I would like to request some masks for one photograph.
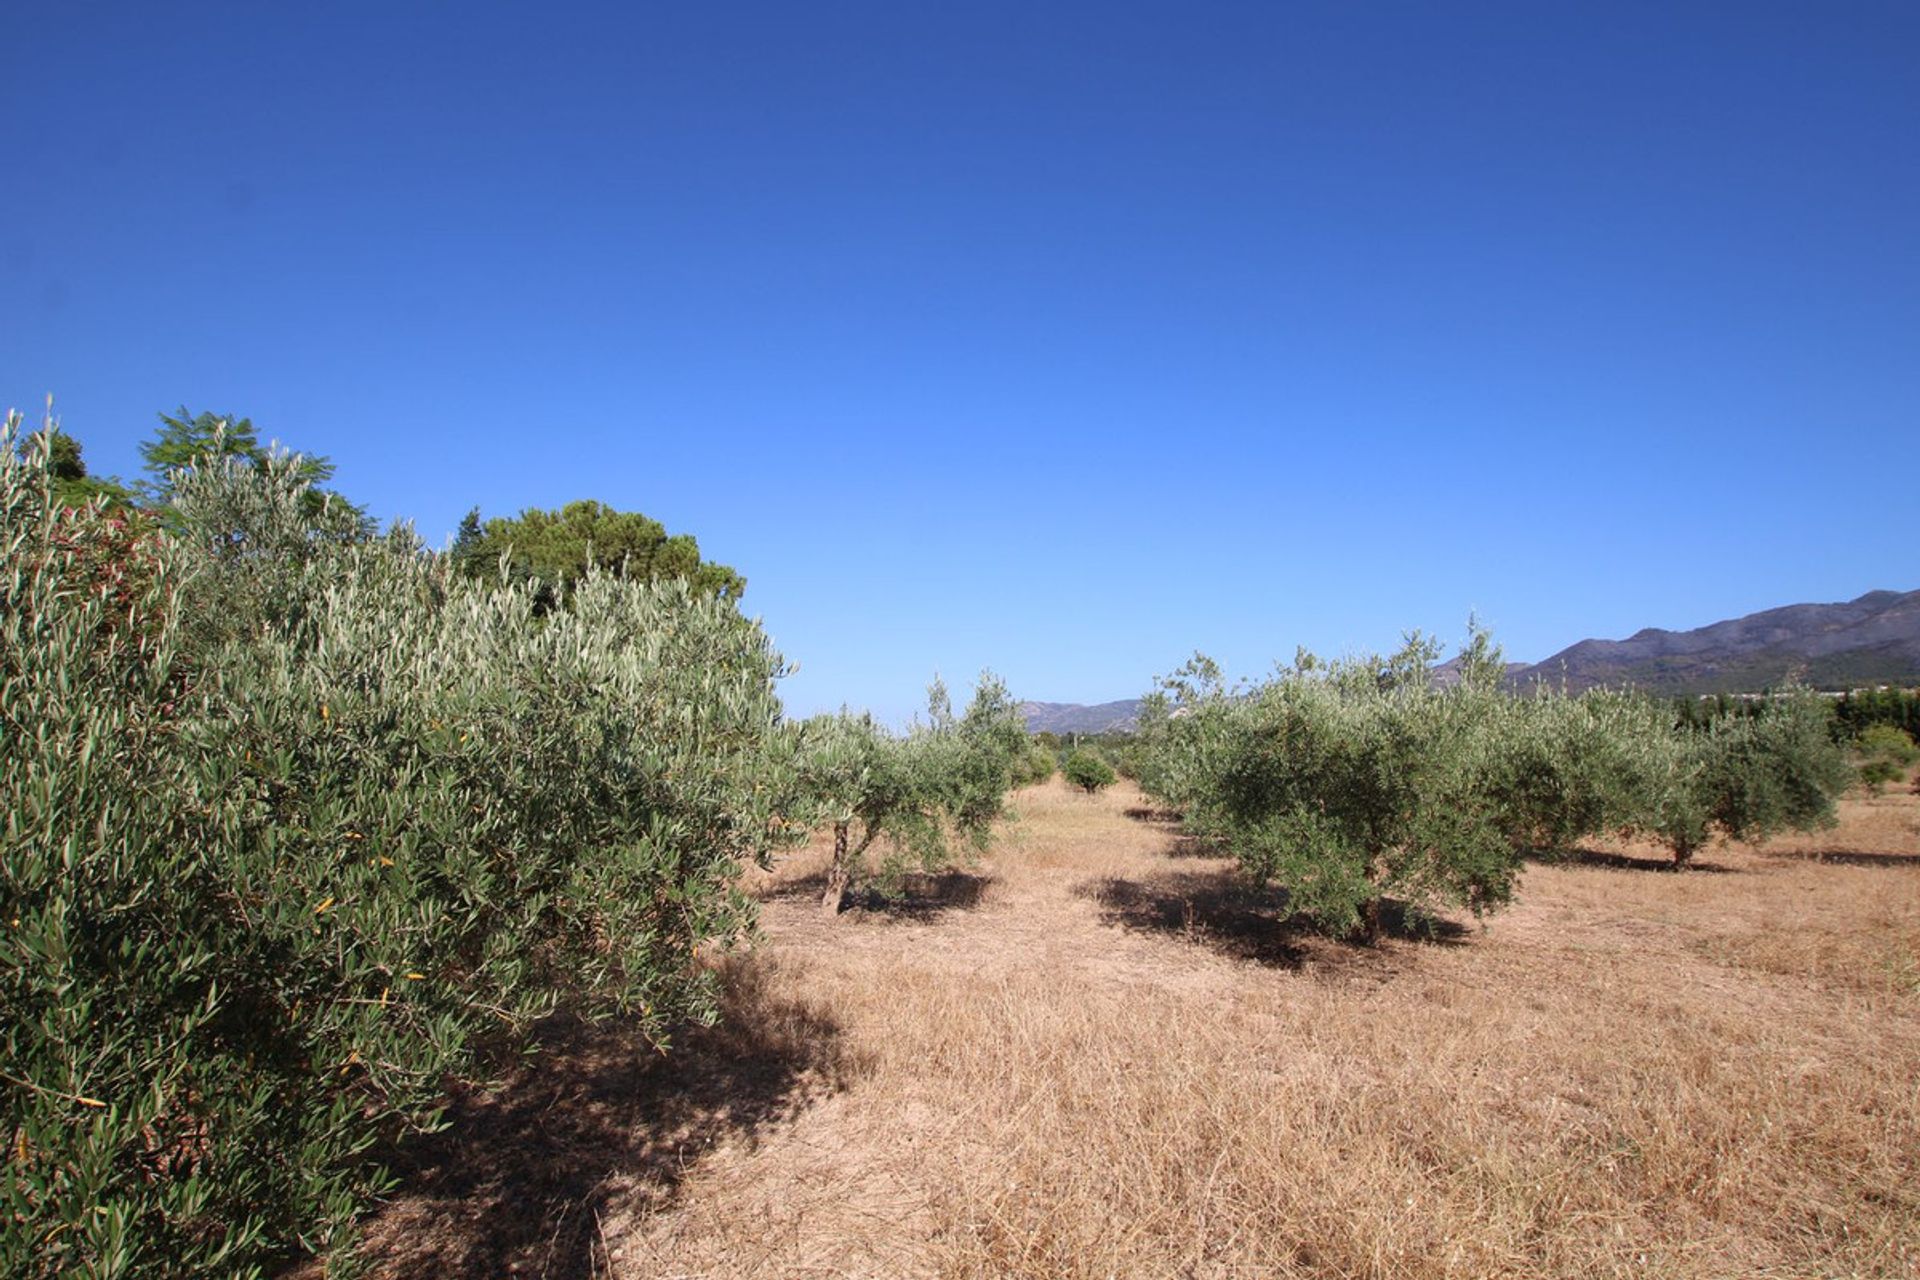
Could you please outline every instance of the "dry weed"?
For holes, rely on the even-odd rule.
[[[1920,803],[1907,796],[1849,801],[1838,832],[1702,855],[1713,870],[1672,874],[1652,848],[1612,847],[1571,863],[1530,867],[1513,912],[1433,941],[1394,940],[1375,952],[1287,933],[1274,902],[1236,883],[1227,864],[1185,844],[1127,788],[1088,798],[1055,782],[1016,797],[1022,816],[965,882],[924,881],[905,898],[824,920],[810,886],[817,849],[758,879],[767,938],[742,969],[757,974],[739,1016],[774,1018],[773,1033],[733,1032],[778,1080],[738,1124],[717,1095],[686,1084],[672,1139],[637,1098],[625,1142],[594,1151],[613,1183],[595,1196],[605,1242],[577,1254],[617,1276],[1405,1277],[1913,1277],[1920,1266]],[[676,1153],[670,1179],[646,1161],[665,1147]]]

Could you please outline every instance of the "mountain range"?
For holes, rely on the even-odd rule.
[[[1788,605],[1682,632],[1648,627],[1623,640],[1585,639],[1536,664],[1509,663],[1506,680],[1516,688],[1542,681],[1577,691],[1599,685],[1632,685],[1667,696],[1756,691],[1795,676],[1819,688],[1844,688],[1877,683],[1920,684],[1920,590],[1903,592],[1881,590],[1844,602]],[[1020,706],[1030,732],[1079,733],[1127,732],[1134,727],[1139,698],[1092,705],[1028,702]],[[1457,659],[1436,668],[1435,678],[1444,682],[1457,667]]]
[[[1791,605],[1679,632],[1648,627],[1621,641],[1585,639],[1541,662],[1509,672],[1509,679],[1522,685],[1540,679],[1578,690],[1602,684],[1632,684],[1663,695],[1753,692],[1795,675],[1818,688],[1843,688],[1872,683],[1914,683],[1920,680],[1920,592],[1873,591],[1847,602]]]
[[[1022,702],[1018,709],[1025,719],[1029,733],[1050,732],[1057,734],[1079,734],[1124,733],[1134,730],[1141,699],[1133,698],[1093,705],[1043,702]]]

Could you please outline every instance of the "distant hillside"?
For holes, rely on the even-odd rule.
[[[1662,694],[1758,691],[1796,673],[1816,687],[1840,688],[1880,682],[1905,683],[1920,681],[1920,592],[1873,591],[1846,603],[1789,605],[1679,633],[1649,627],[1624,640],[1584,640],[1539,663],[1510,672],[1509,678],[1523,684],[1541,680],[1578,690],[1602,684],[1631,684]]]
[[[1450,688],[1459,682],[1461,659],[1457,656],[1431,668],[1431,685],[1441,688]],[[1505,679],[1510,682],[1532,668],[1528,663],[1505,663]]]
[[[1132,731],[1136,724],[1141,699],[1134,698],[1093,705],[1034,702],[1023,702],[1018,706],[1030,733],[1051,732],[1058,734],[1078,733],[1089,734]]]

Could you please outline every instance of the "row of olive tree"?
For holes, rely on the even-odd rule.
[[[10,1171],[0,1190],[0,1275],[257,1275],[304,1251],[338,1256],[356,1215],[387,1182],[380,1151],[438,1120],[449,1081],[486,1073],[551,1012],[627,1017],[664,1048],[676,1024],[712,1017],[716,1004],[702,950],[744,937],[754,918],[737,873],[830,822],[840,837],[830,897],[836,907],[871,848],[932,863],[985,840],[1027,741],[1003,684],[988,675],[961,717],[937,691],[929,722],[900,737],[849,715],[797,725],[784,719],[774,688],[786,665],[728,591],[694,575],[581,565],[558,593],[539,575],[432,554],[404,527],[376,537],[360,509],[315,487],[327,469],[183,413],[167,440],[206,447],[166,471],[160,501],[142,507],[74,493],[57,433],[0,432],[0,713],[11,765],[0,777],[0,1127]]]
[[[0,1187],[0,1275],[251,1275],[301,1251],[331,1252],[385,1178],[376,1153],[402,1133],[436,1124],[447,1080],[473,1075],[559,1006],[590,1018],[626,1014],[662,1043],[678,1021],[712,1016],[714,998],[696,949],[741,935],[753,918],[736,873],[804,832],[810,813],[794,734],[773,691],[785,667],[760,628],[714,592],[588,573],[560,612],[536,608],[536,583],[468,580],[406,531],[371,537],[359,512],[312,488],[313,470],[292,457],[216,456],[170,475],[164,518],[61,501],[51,437],[25,448],[16,421],[0,437],[0,715],[10,763],[0,778],[0,1123],[10,1168]]]
[[[1490,911],[1510,899],[1523,854],[1560,852],[1603,832],[1639,833],[1664,841],[1681,867],[1712,838],[1750,839],[1827,822],[1850,773],[1828,730],[1828,712],[1819,698],[1794,689],[1774,698],[1756,716],[1723,719],[1698,732],[1676,725],[1668,709],[1641,695],[1602,690],[1576,697],[1551,689],[1503,692],[1498,650],[1476,629],[1450,683],[1435,680],[1436,644],[1416,635],[1397,653],[1324,663],[1305,653],[1271,679],[1251,687],[1227,688],[1216,665],[1201,656],[1162,682],[1143,707],[1138,767],[1147,794],[1184,814],[1190,828],[1236,856],[1255,879],[1283,884],[1297,910],[1334,931],[1380,936],[1383,901],[1394,897],[1421,911],[1445,906]]]

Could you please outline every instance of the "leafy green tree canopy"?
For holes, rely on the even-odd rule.
[[[1908,770],[1920,756],[1920,749],[1906,731],[1890,723],[1874,723],[1859,733],[1854,745],[1860,757],[1859,780],[1877,794],[1883,784],[1903,780]]]
[[[1339,934],[1359,927],[1370,940],[1382,935],[1384,899],[1391,894],[1420,912],[1439,905],[1470,906],[1477,914],[1507,901],[1517,862],[1482,795],[1483,733],[1499,653],[1478,632],[1465,652],[1464,677],[1450,689],[1436,688],[1430,676],[1438,645],[1415,632],[1396,653],[1326,662],[1302,651],[1292,666],[1254,687],[1228,689],[1215,663],[1201,655],[1161,683],[1141,717],[1147,748],[1141,782],[1154,799],[1184,812],[1189,830],[1235,855],[1255,880],[1284,885],[1293,908]]]
[[[1687,731],[1646,739],[1641,769],[1642,815],[1633,825],[1670,846],[1677,867],[1687,867],[1694,853],[1715,838],[1757,842],[1787,830],[1810,831],[1834,825],[1834,800],[1854,778],[1832,733],[1832,711],[1824,698],[1796,684],[1768,696],[1756,714],[1717,718],[1704,732]]]
[[[526,509],[516,517],[482,520],[476,508],[463,522],[452,552],[456,567],[472,576],[495,574],[504,558],[510,580],[535,582],[552,601],[567,596],[591,567],[638,581],[685,579],[696,592],[737,601],[745,591],[746,579],[729,566],[702,560],[696,538],[688,534],[669,535],[663,525],[639,512],[621,512],[597,501],[583,499],[554,510]]]
[[[123,509],[132,505],[133,493],[115,478],[91,476],[84,462],[80,442],[62,429],[52,411],[53,400],[49,395],[46,414],[40,431],[20,436],[16,414],[10,419],[19,440],[18,451],[24,460],[36,449],[46,449],[47,469],[55,503],[64,507],[83,506],[102,498],[110,509]]]
[[[82,449],[78,440],[55,427],[49,427],[47,439],[50,461],[49,469],[55,502],[63,506],[80,506],[102,498],[110,509],[125,509],[133,504],[133,493],[114,477],[95,477],[89,473],[82,458]]]
[[[249,418],[203,412],[193,416],[183,405],[174,415],[160,414],[161,429],[139,447],[150,479],[140,486],[145,500],[154,508],[172,508],[180,472],[204,467],[215,459],[258,472],[265,470],[276,449],[261,443],[256,429]],[[370,521],[365,511],[326,486],[336,471],[331,459],[319,454],[294,453],[291,467],[292,478],[303,487],[300,502],[309,521],[332,532],[348,530],[361,535],[369,531]]]
[[[1029,743],[1026,751],[1016,756],[1013,762],[1011,778],[1013,786],[1029,786],[1047,781],[1057,772],[1059,763],[1057,751],[1047,746],[1040,736],[1035,736]]]
[[[330,1272],[351,1267],[353,1223],[391,1181],[384,1164],[406,1134],[435,1126],[451,1083],[493,1077],[555,1010],[620,1021],[664,1048],[674,1029],[718,1012],[714,953],[740,937],[752,918],[738,875],[798,834],[793,745],[774,686],[786,668],[755,621],[680,582],[638,583],[596,573],[580,581],[567,610],[537,618],[526,586],[464,580],[402,527],[383,538],[332,538],[309,517],[296,457],[223,458],[174,472],[173,537],[91,506],[64,510],[53,501],[53,441],[19,449],[17,414],[0,430],[0,710],[9,752],[0,797],[0,1095],[8,1170],[0,1227],[0,1276],[114,1279],[278,1275],[312,1251]]]
[[[1090,795],[1116,782],[1116,774],[1110,765],[1095,752],[1082,748],[1074,751],[1066,760],[1063,772],[1068,782],[1082,789]]]

